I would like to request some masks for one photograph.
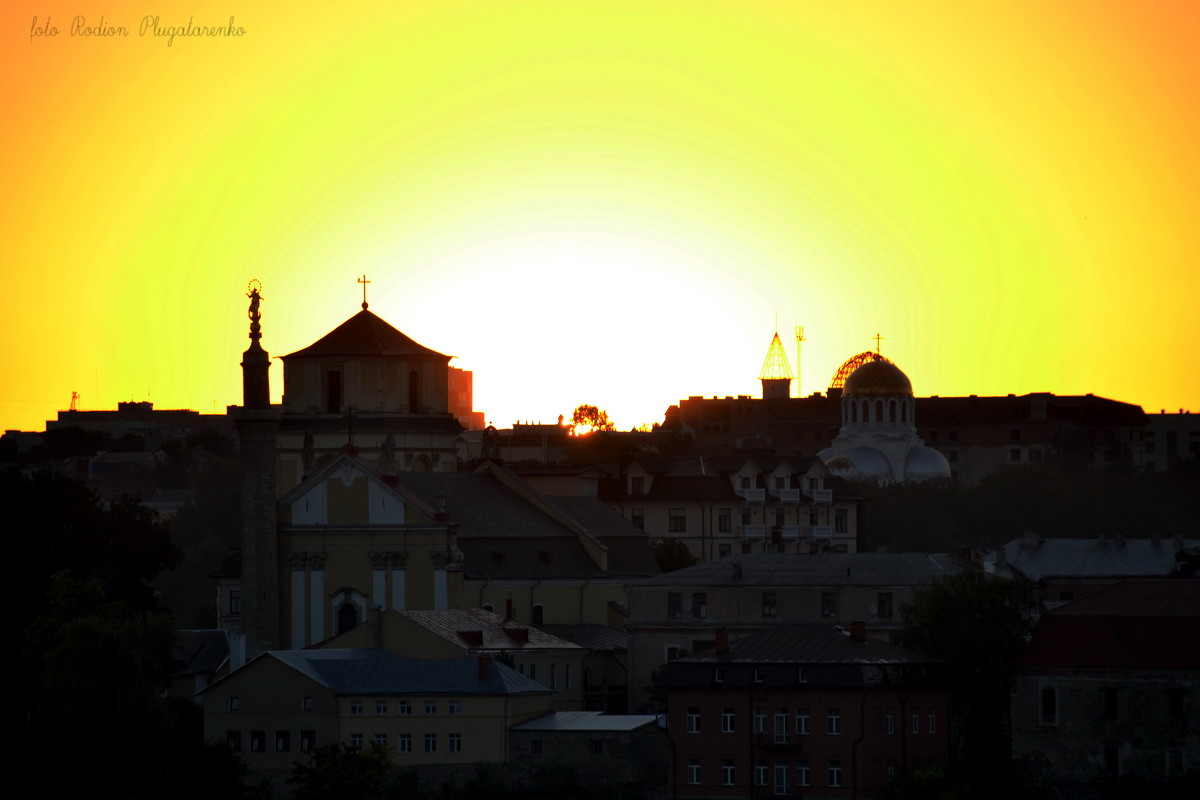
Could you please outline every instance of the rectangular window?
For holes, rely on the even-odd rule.
[[[774,525],[780,527],[781,527],[787,524],[786,517],[786,507],[776,507],[774,511]]]
[[[768,783],[768,764],[764,761],[756,761],[754,764],[754,782],[756,786],[766,786]]]
[[[759,667],[755,667],[753,670],[753,681],[756,683],[763,683],[765,677],[763,668]]]
[[[1057,725],[1058,719],[1058,704],[1057,691],[1055,687],[1042,687],[1040,693],[1040,724],[1045,725]]]
[[[731,707],[726,707],[722,709],[721,724],[721,733],[735,733],[735,722],[736,718],[735,709]]]
[[[529,664],[529,670],[528,675],[531,680],[537,680],[537,664]]]
[[[796,768],[796,785],[800,787],[807,787],[811,785],[811,771],[809,761],[798,761]]]
[[[437,704],[435,700],[425,700],[424,703],[424,714],[437,714]]]
[[[428,733],[423,736],[424,746],[424,753],[437,753],[437,735],[432,733]]]
[[[450,715],[458,715],[462,713],[462,702],[459,700],[449,700],[447,703],[447,713]]]
[[[388,734],[384,733],[374,733],[373,740],[374,744],[382,748],[387,748],[388,744]]]
[[[229,614],[234,615],[240,614],[241,592],[237,590],[230,590],[228,599],[229,601],[228,606]]]
[[[718,509],[718,533],[732,533],[732,509],[726,507]]]
[[[930,710],[927,715],[927,731],[930,735],[936,733],[936,710]]]
[[[1019,448],[1014,448],[1010,450],[1010,462],[1016,463],[1020,462],[1021,458],[1021,452]]]
[[[827,764],[827,783],[829,787],[841,787],[841,761],[836,759],[830,759]]]
[[[234,752],[241,752],[241,731],[227,731],[226,738],[226,745]]]
[[[564,665],[564,685],[566,689],[572,689],[572,665],[568,663]]]
[[[604,744],[603,740],[597,739],[589,740],[589,752],[593,755],[604,755]]]
[[[767,725],[767,710],[764,708],[755,708],[753,712],[753,734],[765,734]]]
[[[679,618],[682,614],[682,606],[681,593],[677,592],[667,592],[667,605],[666,614],[669,619]]]
[[[891,592],[881,592],[877,594],[877,617],[883,619],[888,619],[892,618],[894,613],[893,596]]]
[[[786,795],[788,791],[788,786],[789,764],[786,762],[775,762],[775,770],[774,793],[777,795]]]
[[[687,768],[688,782],[691,785],[699,785],[701,781],[701,761],[697,758],[692,758],[688,760]]]
[[[692,614],[693,618],[704,619],[708,618],[707,607],[707,597],[706,593],[698,592],[692,594]]]
[[[388,713],[387,708],[388,705],[386,701],[376,700],[375,703],[375,715],[385,715]]]
[[[762,592],[762,616],[773,618],[777,616],[777,592]]]
[[[839,735],[841,731],[840,719],[841,721],[840,708],[829,708],[827,711],[827,734],[832,735]]]
[[[631,476],[631,494],[634,496],[643,496],[645,493],[645,480],[643,476]]]
[[[251,731],[250,736],[250,752],[265,752],[265,731],[257,730],[259,731]]]
[[[462,753],[462,737],[460,733],[450,733],[448,736],[448,753]]]
[[[919,708],[913,707],[911,714],[911,734],[920,734],[920,729]]]
[[[314,749],[316,745],[315,738],[315,730],[301,730],[299,742],[301,751],[307,753]]]
[[[350,715],[359,715],[363,714],[363,702],[359,700],[349,701],[349,711]]]
[[[790,740],[788,726],[790,715],[788,709],[784,708],[776,708],[774,714],[774,740],[776,744],[787,744]]]
[[[753,516],[752,509],[745,507],[740,510],[740,521],[742,525],[751,525],[753,522]]]
[[[823,617],[830,618],[836,618],[838,615],[838,609],[837,594],[833,592],[823,592],[821,598],[821,612]]]
[[[815,507],[809,509],[808,520],[809,527],[814,527],[820,525],[820,519],[819,510]]]
[[[686,721],[686,729],[687,733],[692,734],[700,733],[701,729],[701,713],[699,707],[689,707],[687,712]]]
[[[315,698],[312,696],[304,696],[302,702],[302,711],[313,711],[315,708]]]
[[[557,665],[554,663],[550,663],[550,688],[557,688]]]
[[[543,744],[542,740],[530,740],[530,755],[543,755]]]
[[[350,749],[354,752],[360,752],[363,748],[363,737],[361,733],[354,733],[349,735],[349,743]]]
[[[729,759],[725,759],[722,763],[722,785],[727,786],[734,786],[736,781],[735,774],[735,766],[733,761]]]
[[[885,731],[887,735],[895,735],[895,709],[890,707],[886,709],[885,716]]]
[[[404,700],[397,703],[397,713],[401,715],[411,715],[412,711],[412,706],[411,701]]]
[[[644,508],[635,508],[631,510],[631,523],[636,527],[642,530],[645,530],[645,512]]]
[[[290,752],[290,731],[276,731],[275,738],[275,752]]]
[[[724,558],[730,556],[732,552],[732,545],[729,543],[720,543],[718,546],[718,558]]]
[[[796,733],[799,735],[810,735],[811,721],[810,713],[808,708],[798,708],[796,712]]]
[[[408,754],[412,752],[412,735],[409,733],[400,733],[398,739],[398,752],[404,754]]]
[[[673,533],[685,533],[687,529],[686,509],[682,508],[670,508],[668,512],[668,532]]]
[[[229,711],[240,711],[240,696],[231,696],[228,698],[228,702],[227,706]]]
[[[847,533],[849,529],[848,522],[848,510],[844,508],[839,508],[834,510],[834,529],[835,533]]]

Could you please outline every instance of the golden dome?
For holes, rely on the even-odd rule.
[[[913,395],[913,390],[909,378],[897,367],[889,361],[879,359],[861,365],[850,374],[844,385],[844,395]]]

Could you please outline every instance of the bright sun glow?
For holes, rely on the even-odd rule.
[[[79,391],[87,410],[136,399],[213,413],[239,400],[247,280],[262,279],[264,345],[274,357],[305,347],[359,310],[361,273],[369,275],[371,310],[475,375],[475,404],[494,424],[554,420],[586,402],[607,409],[619,428],[660,421],[666,408],[687,395],[759,395],[757,375],[776,324],[795,368],[794,325],[806,326],[801,391],[823,391],[839,365],[883,334],[882,350],[908,373],[918,394],[1094,393],[1155,409],[1194,406],[1200,385],[1176,354],[1196,335],[1194,300],[1200,288],[1200,5],[1193,2],[852,3],[694,0],[302,2],[279,5],[201,0],[151,11],[169,25],[225,25],[232,12],[244,35],[219,39],[141,35],[145,3],[13,0],[0,8],[0,92],[5,112],[0,172],[7,321],[0,348],[8,377],[0,394],[5,428],[39,429]],[[72,35],[76,17],[130,33],[104,39]]]

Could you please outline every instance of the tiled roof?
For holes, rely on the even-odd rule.
[[[939,663],[939,659],[871,637],[856,638],[840,627],[824,623],[781,625],[767,631],[732,640],[727,651],[709,650],[677,660],[684,663],[817,664],[916,664]]]
[[[381,695],[480,694],[485,695],[540,694],[553,691],[497,661],[492,663],[486,677],[481,681],[478,676],[479,666],[477,659],[403,659],[386,650],[370,649],[308,650],[269,651],[259,658],[274,658],[300,672],[339,695]]]
[[[474,652],[487,651],[523,652],[553,650],[579,650],[581,646],[540,629],[509,621],[502,616],[483,609],[471,608],[390,612],[410,620],[449,641]],[[471,633],[478,633],[481,638],[475,639]]]
[[[596,711],[573,711],[571,712],[555,712],[515,726],[511,729],[518,731],[608,731],[612,732],[631,731],[649,725],[658,725],[659,717],[655,715],[609,715]]]
[[[647,538],[645,532],[637,527],[602,501],[595,497],[573,496],[544,496],[545,502],[561,515],[573,521],[594,536],[614,536]]]
[[[541,626],[542,630],[557,637],[573,642],[582,647],[595,651],[613,651],[620,652],[627,651],[629,642],[629,635],[603,625],[595,624],[582,624],[580,625],[547,625]]]
[[[770,586],[789,587],[811,585],[916,586],[961,570],[949,556],[912,553],[887,554],[875,553],[823,553],[807,555],[770,553],[732,556],[703,563],[632,583],[630,588],[707,586],[714,587],[739,586]],[[740,564],[740,577],[734,577]]]
[[[1061,539],[1013,540],[1003,546],[1007,568],[1015,570],[1033,581],[1054,577],[1151,577],[1168,576],[1174,572],[1176,549],[1168,538],[1157,542],[1149,539]],[[1184,542],[1184,548],[1195,547],[1200,541],[1193,539]],[[996,564],[997,573],[1003,574],[1006,567]]]
[[[419,356],[439,358],[448,361],[451,357],[439,353],[419,344],[368,310],[364,309],[311,345],[283,357],[284,359],[293,358],[332,356],[359,357],[402,356]]]

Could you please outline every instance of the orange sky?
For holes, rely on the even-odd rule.
[[[255,2],[11,2],[0,9],[3,121],[0,210],[6,313],[0,410],[4,427],[38,431],[79,392],[86,410],[133,399],[212,412],[239,401],[247,280],[264,282],[264,346],[275,356],[302,348],[359,310],[359,274],[371,278],[371,310],[475,375],[476,404],[494,424],[554,419],[584,402],[606,408],[621,428],[654,422],[682,396],[760,393],[756,378],[776,323],[794,361],[793,325],[805,325],[802,391],[824,390],[840,363],[884,336],[882,350],[908,373],[918,394],[1094,393],[1157,409],[1200,408],[1200,380],[1190,365],[1200,274],[1200,2],[893,2],[887,3],[530,0],[517,2],[296,3],[268,12]],[[227,26],[231,14],[240,36],[170,38],[167,28]],[[126,28],[128,36],[79,36],[82,27]],[[31,36],[34,18],[59,30],[57,36]]]

